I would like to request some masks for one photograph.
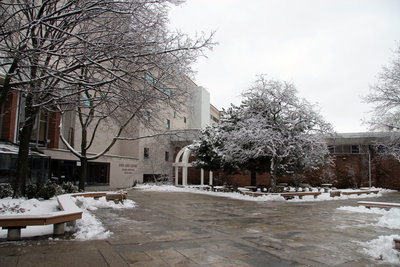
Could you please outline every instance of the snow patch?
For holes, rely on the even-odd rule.
[[[76,227],[66,227],[66,231],[75,231],[73,237],[78,240],[106,239],[113,234],[103,226],[100,220],[90,213],[91,210],[96,210],[100,208],[123,209],[130,209],[135,207],[135,202],[127,199],[122,203],[117,204],[112,201],[106,201],[105,196],[99,199],[79,197],[75,198],[68,195],[59,196],[61,197],[70,198],[70,201],[77,203],[81,203],[81,209],[73,208],[82,212],[82,219],[76,221]],[[59,212],[57,199],[55,197],[49,200],[25,199],[26,198],[16,199],[8,198],[0,199],[0,215],[14,215],[18,214],[31,215],[49,214],[53,212]],[[21,237],[24,238],[45,235],[52,235],[53,231],[53,225],[45,225],[43,226],[28,226],[21,230]],[[5,239],[7,236],[7,230],[0,229],[0,238]],[[69,205],[68,207],[71,207],[76,205]]]
[[[76,199],[80,204],[79,206],[84,209],[89,210],[96,210],[100,208],[124,209],[130,208],[134,208],[135,206],[135,202],[131,200],[127,199],[122,202],[116,204],[116,203],[112,201],[108,201],[107,202],[106,197],[101,197],[97,200],[93,198],[85,197],[79,196],[81,197],[76,197]]]
[[[370,198],[376,198],[381,197],[383,192],[390,192],[393,190],[389,190],[377,188],[370,188],[373,190],[379,190],[379,194],[346,195],[342,195],[339,197],[330,197],[330,193],[322,193],[315,198],[311,195],[312,196],[303,196],[301,200],[299,197],[295,197],[289,200],[286,200],[278,194],[268,194],[261,196],[254,197],[249,195],[243,195],[239,193],[235,192],[217,192],[202,190],[200,190],[201,186],[195,186],[179,187],[172,185],[139,184],[135,187],[145,191],[168,192],[181,192],[201,194],[223,197],[226,197],[240,200],[255,201],[265,202],[266,201],[277,201],[300,202],[307,202],[324,201],[341,200],[363,198],[367,197]],[[340,190],[341,191],[355,191],[350,189]],[[243,188],[238,188],[243,191],[247,191],[247,189]],[[315,188],[314,188],[313,192],[319,191]]]
[[[400,235],[392,235],[388,236],[380,236],[376,239],[372,240],[368,242],[356,242],[365,248],[361,251],[375,259],[383,262],[381,263],[388,263],[393,264],[400,265],[400,252],[394,249],[394,245],[393,238],[400,238]],[[381,215],[376,224],[371,224],[374,226],[383,227],[391,229],[400,229],[400,208],[391,208],[390,210],[386,210],[378,208],[371,208],[369,209],[363,206],[356,207],[348,206],[338,207],[338,210],[346,211],[354,213],[364,213]]]
[[[89,210],[84,209],[82,214],[82,218],[81,219],[76,221],[76,225],[75,228],[76,232],[72,235],[78,240],[91,240],[95,239],[99,240],[101,239],[105,239],[111,236],[112,234],[110,231],[106,230],[99,219],[98,219],[88,211]]]
[[[380,236],[376,239],[361,244],[366,247],[362,250],[366,254],[377,260],[379,260],[383,263],[387,263],[396,265],[400,265],[400,252],[394,249],[394,245],[393,238],[400,238],[400,235],[391,235],[387,236]]]

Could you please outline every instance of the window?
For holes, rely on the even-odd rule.
[[[328,148],[329,153],[331,154],[335,153],[335,147],[333,145],[329,145]]]
[[[219,121],[216,117],[210,114],[210,119],[213,121],[218,123]]]
[[[360,149],[359,145],[352,145],[351,148],[351,153],[354,154],[359,154],[360,153]]]
[[[42,110],[39,115],[36,119],[32,129],[31,142],[36,144],[36,145],[40,144],[43,145],[47,144],[47,140],[48,122],[48,113]]]
[[[176,111],[174,111],[173,114],[173,118],[176,118]]]
[[[184,118],[184,123],[188,122],[187,121],[187,118],[185,116]]]
[[[145,146],[144,151],[144,158],[149,158],[149,148],[146,148]]]
[[[91,105],[90,94],[86,91],[85,91],[82,96],[83,100],[82,99],[83,106],[90,107]]]
[[[169,152],[166,151],[165,154],[165,161],[169,161]]]
[[[170,120],[168,119],[166,119],[166,128],[169,129],[170,129]]]
[[[147,111],[145,113],[144,119],[147,121],[151,120],[150,119],[150,113],[151,112]]]
[[[148,84],[149,84],[158,90],[162,92],[168,96],[169,97],[171,97],[171,89],[168,88],[162,83],[151,75],[152,74],[146,73],[145,76],[145,78]]]
[[[72,146],[74,146],[74,128],[72,127],[70,127],[68,133],[68,143]]]

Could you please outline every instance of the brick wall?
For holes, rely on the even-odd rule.
[[[17,117],[18,103],[18,93],[16,92],[10,92],[4,106],[3,112],[2,116],[3,116],[2,120],[1,139],[13,142],[15,141],[15,126]]]
[[[369,172],[368,155],[362,154],[338,155],[334,157],[335,166],[325,166],[317,170],[310,172],[305,175],[304,182],[318,187],[321,183],[331,183],[338,188],[352,188],[367,187],[369,184]],[[400,163],[392,159],[386,159],[372,158],[371,163],[371,181],[373,186],[397,190],[400,190]],[[220,171],[214,172],[214,185],[222,185],[226,182],[231,184],[235,183],[241,186],[247,186],[251,184],[251,177],[250,173],[246,172],[238,174],[228,174]],[[193,168],[188,168],[188,184],[200,184],[200,170]],[[268,173],[257,174],[257,185],[270,185],[270,177]],[[284,182],[293,184],[292,176],[282,176],[277,178],[277,182]],[[205,184],[208,184],[208,171],[205,172]]]

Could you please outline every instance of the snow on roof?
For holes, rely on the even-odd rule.
[[[18,154],[19,146],[11,143],[4,142],[0,142],[0,154]],[[48,157],[50,157],[38,151],[33,151],[31,148],[29,151],[29,155],[31,156]]]

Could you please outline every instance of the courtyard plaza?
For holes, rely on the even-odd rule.
[[[357,206],[357,201],[372,199],[371,201],[400,202],[400,193],[387,193],[379,198],[370,198],[312,202],[254,202],[207,195],[188,193],[143,191],[135,189],[128,191],[128,198],[134,200],[137,204],[136,208],[121,210],[100,209],[93,212],[113,234],[111,238],[103,240],[81,241],[71,240],[68,236],[57,239],[47,238],[28,239],[18,242],[1,241],[0,246],[0,266],[377,266],[389,266],[361,252],[360,242],[365,242],[375,239],[379,236],[398,234],[398,230],[394,230],[375,226],[377,214],[355,213],[336,209],[342,206]]]

